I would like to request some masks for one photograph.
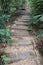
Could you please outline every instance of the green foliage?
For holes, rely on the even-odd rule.
[[[25,0],[0,0],[0,14],[1,12],[4,13],[14,13],[19,10],[22,10],[24,7]]]
[[[10,57],[9,59],[6,55],[2,55],[4,56],[1,56],[2,60],[4,63],[2,64],[6,65],[9,60],[10,62]]]
[[[25,1],[26,0],[0,0],[0,44],[4,43],[8,43],[9,46],[12,42],[10,38],[10,34],[11,34],[10,30],[6,28],[6,25],[9,20],[10,16],[14,13],[15,14],[16,13],[20,13],[24,7],[23,8]],[[5,56],[7,55],[0,54],[0,58],[1,62],[0,60],[0,65],[6,65],[7,62],[11,60],[7,57]]]
[[[21,10],[22,9],[25,2],[25,0],[4,0],[6,1],[3,0],[1,1],[2,3],[1,7],[2,6],[3,13],[14,13],[18,10]]]
[[[25,0],[10,0],[9,3],[9,13],[13,13],[14,11],[14,13],[18,11],[21,11],[25,2]]]
[[[38,33],[39,34],[35,37],[38,38],[36,39],[43,37],[43,30],[39,30]],[[40,40],[41,40],[42,39],[40,39]]]
[[[33,16],[33,18],[30,24],[30,26],[28,26],[28,29],[32,30],[36,28],[39,29],[43,29],[43,15],[35,15],[37,16]]]
[[[30,26],[28,26],[28,30],[31,30],[32,32],[33,28],[30,24]]]
[[[35,45],[37,46],[39,50],[42,54],[43,56],[43,0],[27,0],[28,5],[30,6],[30,10],[32,14],[32,18],[33,18],[31,21],[31,23],[29,27],[29,29],[33,31],[34,32],[35,30],[36,39],[37,37],[38,43]]]
[[[31,12],[35,15],[36,14],[42,14],[43,12],[43,0],[27,0],[30,7]]]
[[[8,45],[11,45],[12,44],[12,40],[10,39],[7,40]]]
[[[12,42],[11,41],[10,38],[8,41],[8,39],[10,36],[10,32],[7,28],[6,30],[6,25],[11,15],[10,14],[16,13],[20,13],[23,8],[25,1],[26,0],[0,0],[0,10],[2,13],[0,15],[0,42],[5,42],[7,39],[8,44]]]
[[[33,19],[31,24],[38,26],[37,27],[42,29],[43,27],[43,15],[35,15],[37,16],[33,16]]]
[[[10,34],[11,34],[9,29],[0,29],[0,42],[1,42],[5,43],[10,36]]]
[[[8,61],[9,63],[10,59],[10,58],[6,56],[3,52],[0,52],[0,65],[6,65]]]
[[[10,37],[10,30],[5,28],[7,27],[6,26],[7,22],[9,19],[11,15],[3,14],[5,15],[0,15],[0,42],[6,42],[8,37]]]
[[[40,21],[43,21],[43,16],[41,16],[40,19]]]
[[[3,28],[5,29],[6,28],[6,24],[9,19],[11,15],[5,14],[1,15],[0,16],[0,29],[4,29]]]

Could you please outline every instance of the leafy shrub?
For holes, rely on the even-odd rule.
[[[35,15],[38,14],[42,14],[43,12],[43,0],[27,0],[30,7],[31,12]]]
[[[6,24],[8,21],[11,15],[5,14],[1,15],[0,16],[0,29],[5,29],[6,28]]]
[[[10,62],[10,58],[8,58],[4,53],[0,52],[0,65],[6,65],[9,60]]]
[[[15,14],[16,13],[20,13],[23,8],[23,4],[25,3],[25,0],[0,0],[0,14],[1,12],[0,17],[0,46],[3,42],[4,43],[8,42],[6,43],[11,44],[10,35],[11,34],[9,29],[6,28],[6,25],[10,17],[13,13]],[[0,65],[6,65],[7,61],[11,60],[10,59],[6,57],[7,56],[1,53],[0,56]],[[11,14],[11,15],[10,16],[10,14]]]
[[[35,45],[37,46],[39,50],[42,54],[43,56],[43,0],[27,0],[28,4],[29,4],[32,15],[32,20],[29,27],[27,28],[33,31],[33,33],[35,29],[36,30],[37,30],[37,34],[36,31],[35,32],[37,40],[38,40],[38,43]]]
[[[18,12],[22,12],[21,11],[23,7],[24,2],[25,4],[25,0],[12,0],[8,3],[11,3],[9,5],[10,11],[8,12],[13,13],[14,11],[14,13]],[[12,11],[12,9],[13,9],[13,10]]]
[[[32,17],[32,21],[30,22],[30,26],[27,28],[32,30],[35,29],[43,29],[43,15],[37,15]]]
[[[1,7],[2,6],[3,13],[15,13],[17,11],[22,9],[23,7],[24,2],[25,4],[25,0],[4,0],[6,1],[3,0],[1,1],[2,3]]]
[[[38,49],[42,56],[43,56],[43,30],[39,30],[38,32],[38,36],[37,34],[36,38],[38,41],[36,45]]]
[[[8,19],[9,21],[10,15],[4,14],[5,15],[0,15],[0,22],[1,20],[0,25],[0,42],[3,42],[7,41],[8,37],[10,37],[10,30],[5,28],[7,27],[6,26]]]
[[[36,25],[37,28],[42,29],[43,27],[43,15],[35,15],[37,16],[33,16],[33,20],[32,20],[31,24]]]
[[[6,43],[4,42],[7,41],[8,38],[9,40],[10,36],[10,30],[8,29],[0,29],[0,42]]]

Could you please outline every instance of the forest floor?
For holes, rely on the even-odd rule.
[[[7,28],[10,28],[11,32],[12,32],[11,37],[12,41],[12,45],[11,46],[7,46],[5,49],[5,51],[10,58],[12,60],[8,61],[11,62],[6,65],[41,65],[39,60],[40,58],[39,59],[40,55],[37,53],[39,52],[35,50],[35,46],[32,42],[36,43],[35,42],[35,36],[34,35],[32,36],[29,34],[28,27],[30,20],[30,12],[27,6],[26,5],[26,10],[24,10],[20,16],[16,18],[16,20],[12,23],[14,24],[10,25],[11,26]]]

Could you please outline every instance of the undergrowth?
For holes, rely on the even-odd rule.
[[[1,45],[3,46],[1,47],[0,48],[1,50],[2,48],[3,47],[7,47],[4,45],[8,45],[6,44],[11,45],[12,42],[10,37],[11,33],[10,29],[7,29],[7,23],[9,22],[10,24],[9,20],[12,15],[20,14],[23,9],[24,11],[24,8],[25,0],[0,0],[0,47]],[[9,60],[11,60],[5,55],[7,54],[1,53],[1,51],[0,52],[0,65],[6,65]],[[15,17],[15,16],[14,15],[14,17]],[[3,49],[3,51],[4,51],[4,50]]]
[[[0,65],[5,65],[9,62],[7,61],[10,61],[10,57],[9,59],[4,53],[0,52]]]
[[[32,17],[32,20],[30,21],[30,25],[28,26],[28,30],[31,30],[35,35],[38,41],[38,43],[36,45],[41,53],[42,53],[43,56],[43,0],[27,0],[27,2],[30,7],[30,10],[32,15],[31,16]],[[35,32],[35,33],[34,32]]]

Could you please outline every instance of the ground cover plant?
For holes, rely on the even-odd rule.
[[[8,42],[8,44],[11,44],[10,34],[11,34],[10,30],[6,28],[7,21],[8,21],[10,16],[5,14],[1,15],[0,16],[0,51],[1,49],[1,48],[5,48]],[[8,59],[5,54],[1,51],[0,52],[0,65],[6,65]]]
[[[7,57],[4,52],[0,52],[0,65],[6,65],[9,60],[10,62],[10,58]]]
[[[31,22],[28,28],[28,30],[32,30],[34,32],[35,31],[36,38],[38,39],[37,47],[39,50],[42,53],[43,56],[43,0],[27,0],[28,5],[30,6],[30,10],[32,15],[31,15],[31,18],[32,18]],[[38,4],[36,5],[36,4]],[[36,30],[36,31],[35,30]],[[36,33],[37,32],[37,33]]]
[[[43,12],[43,0],[27,0],[28,3],[30,7],[30,9],[33,15],[42,14]],[[37,5],[36,6],[36,4],[37,4]]]
[[[0,65],[6,65],[7,61],[11,60],[6,56],[6,54],[1,51],[2,47],[5,48],[8,43],[10,46],[11,42],[12,42],[10,37],[11,33],[10,29],[9,29],[6,27],[8,22],[10,23],[9,20],[14,13],[15,16],[14,17],[15,19],[16,14],[20,14],[21,12],[24,8],[24,6],[25,0],[0,0]]]

